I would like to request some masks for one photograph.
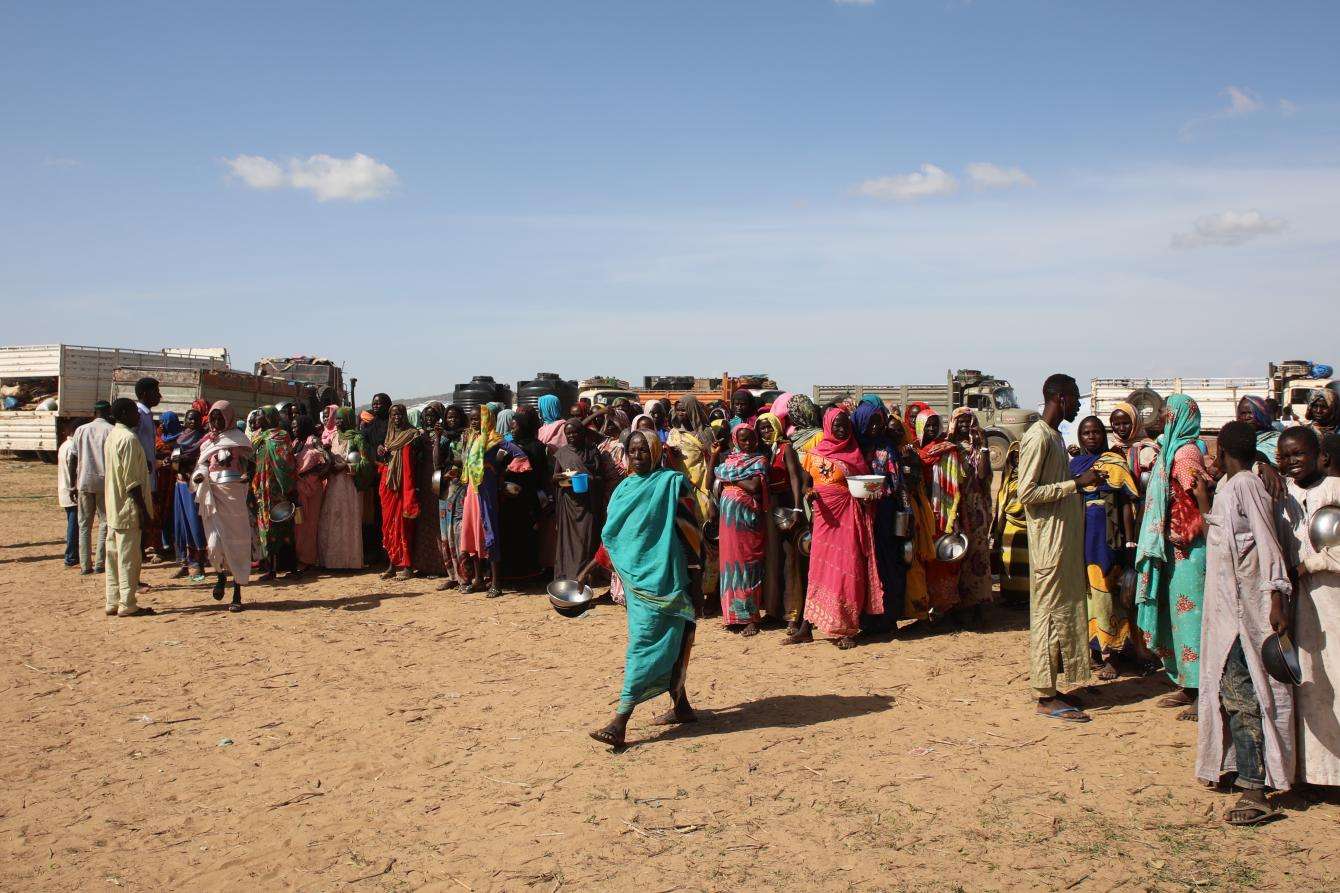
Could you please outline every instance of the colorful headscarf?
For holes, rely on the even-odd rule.
[[[1281,432],[1274,427],[1274,420],[1268,404],[1263,397],[1252,395],[1247,395],[1242,398],[1249,406],[1252,417],[1252,423],[1257,431],[1257,448],[1273,465],[1277,462],[1278,440]]]
[[[201,415],[202,418],[207,417],[210,409],[210,405],[208,401],[202,398],[198,398],[193,401],[190,408],[194,410]]]
[[[885,445],[870,434],[870,430],[873,420],[878,416],[888,416],[882,402],[872,403],[863,399],[852,415],[852,421],[856,440],[864,452]],[[887,441],[887,434],[883,439]]]
[[[383,445],[389,454],[386,483],[389,490],[399,490],[402,484],[404,467],[403,460],[404,448],[411,444],[421,433],[409,418],[403,404],[396,404],[391,407],[388,417],[387,433]],[[407,420],[403,427],[397,422],[398,414],[394,411],[398,408]]]
[[[932,410],[923,410],[916,417],[917,440],[919,445],[917,453],[928,474],[929,500],[937,522],[937,534],[954,532],[957,524],[959,504],[964,473],[961,453],[957,444],[947,438],[946,433],[942,430],[940,437],[933,442],[926,443],[928,422],[933,418],[940,419],[939,414]]]
[[[543,423],[548,424],[558,421],[562,416],[562,408],[558,397],[553,394],[543,394],[538,401],[538,409],[540,417]]]
[[[510,429],[510,423],[516,414],[514,409],[507,408],[498,411],[494,425],[494,429],[501,438],[508,441],[512,441],[512,435]]]
[[[658,437],[650,436],[656,434],[654,429],[650,432],[633,428],[628,435],[628,444],[631,445],[632,437],[638,434],[642,435],[642,439],[647,443],[651,452],[652,469],[660,468],[663,449],[663,445]],[[644,414],[638,418],[651,417]]]
[[[789,402],[789,418],[792,428],[789,437],[794,449],[799,453],[811,448],[814,441],[821,436],[818,408],[808,396],[796,393]]]
[[[758,432],[761,441],[770,447],[776,444],[784,434],[784,426],[780,418],[773,412],[767,412],[759,414],[754,427]],[[767,427],[768,433],[764,433],[764,422],[768,423]]]
[[[477,487],[482,483],[486,458],[489,452],[502,442],[502,436],[497,432],[494,413],[489,404],[479,406],[480,418],[480,429],[471,439],[467,447],[463,465],[466,481]]]
[[[904,414],[909,423],[915,425],[919,422],[921,414],[932,412],[932,407],[927,403],[920,401],[915,401],[909,403],[905,408]],[[920,428],[918,425],[917,430],[920,439]]]
[[[1119,401],[1114,404],[1112,412],[1120,411],[1129,416],[1132,422],[1132,430],[1129,439],[1121,439],[1113,430],[1113,436],[1117,444],[1124,447],[1140,441],[1144,436],[1145,428],[1142,423],[1140,414],[1133,404],[1126,401]]]
[[[173,443],[181,433],[182,429],[182,424],[180,419],[175,412],[169,411],[165,411],[160,416],[161,429],[160,434],[162,440],[166,443]]]
[[[783,435],[787,434],[790,423],[789,417],[790,413],[790,402],[794,394],[791,392],[783,392],[774,398],[770,411],[781,422]]]
[[[223,418],[223,429],[227,430],[235,427],[236,423],[236,414],[229,401],[225,400],[218,400],[209,407],[206,415],[206,419],[212,416],[215,411],[219,412]]]
[[[843,408],[831,407],[824,414],[822,439],[813,449],[813,453],[825,459],[840,461],[846,466],[849,474],[869,474],[869,466],[853,433],[855,427],[850,424],[850,417]],[[843,440],[837,440],[833,431],[834,423],[841,416],[847,416],[849,424],[849,435]]]
[[[1200,436],[1201,414],[1197,403],[1185,394],[1173,394],[1167,398],[1164,411],[1164,430],[1159,439],[1160,453],[1152,468],[1146,494],[1136,559],[1137,568],[1140,573],[1137,601],[1146,604],[1154,599],[1157,586],[1151,586],[1151,570],[1165,562],[1167,551],[1168,520],[1172,494],[1172,468],[1177,450],[1189,444],[1196,444]]]
[[[865,393],[860,399],[860,404],[869,405],[876,408],[883,409],[884,405],[883,401],[876,395],[871,393]]]

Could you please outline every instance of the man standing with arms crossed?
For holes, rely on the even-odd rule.
[[[1069,722],[1090,722],[1077,699],[1057,691],[1058,676],[1062,671],[1066,681],[1077,686],[1090,680],[1087,603],[1088,585],[1084,551],[1085,521],[1080,488],[1100,481],[1099,473],[1091,468],[1076,478],[1070,474],[1068,453],[1057,427],[1061,421],[1074,421],[1079,409],[1079,389],[1073,377],[1059,373],[1048,377],[1043,386],[1045,404],[1041,419],[1032,425],[1021,438],[1018,472],[1018,501],[1024,507],[1030,551],[1030,682],[1037,695],[1037,714]]]
[[[99,399],[93,406],[93,420],[76,429],[71,437],[72,451],[69,474],[76,491],[78,503],[79,553],[82,574],[102,573],[104,568],[107,521],[105,499],[104,447],[108,435],[112,430],[111,403]],[[99,526],[96,550],[92,540],[95,518]]]
[[[140,413],[135,402],[127,398],[118,398],[112,405],[112,414],[118,424],[107,435],[104,449],[105,495],[108,529],[106,547],[106,615],[124,617],[155,614],[151,608],[137,606],[136,600],[141,562],[141,532],[150,522],[151,514],[146,502],[150,487],[149,467],[136,433]]]

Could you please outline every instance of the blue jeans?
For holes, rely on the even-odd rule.
[[[1220,682],[1220,701],[1228,719],[1229,728],[1235,750],[1238,776],[1236,786],[1245,790],[1259,790],[1264,788],[1265,772],[1263,757],[1264,746],[1261,710],[1247,666],[1240,638],[1234,640]]]
[[[78,506],[64,508],[67,518],[64,559],[66,567],[72,567],[80,564],[79,547],[79,539]]]

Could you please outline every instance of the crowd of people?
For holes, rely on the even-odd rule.
[[[1067,447],[1057,429],[1079,414],[1075,380],[1058,374],[1044,384],[1045,407],[994,477],[983,429],[971,408],[943,415],[924,403],[890,407],[872,394],[819,407],[804,394],[783,393],[764,406],[746,389],[707,405],[694,398],[564,406],[551,394],[531,406],[427,404],[413,411],[378,393],[367,410],[287,404],[255,410],[241,425],[227,401],[154,414],[162,395],[151,377],[137,383],[135,399],[103,403],[61,448],[59,494],[68,516],[66,565],[106,574],[106,613],[124,617],[153,613],[138,603],[142,559],[176,561],[178,576],[214,584],[210,595],[241,612],[243,587],[283,576],[378,569],[387,579],[436,578],[439,589],[496,596],[551,579],[604,583],[628,614],[629,640],[622,696],[614,718],[591,735],[618,748],[635,705],[667,692],[673,701],[661,723],[693,721],[685,680],[696,624],[711,615],[743,637],[776,627],[787,646],[827,639],[843,650],[910,621],[930,629],[975,627],[992,601],[1030,612],[1030,678],[1041,717],[1087,723],[1080,697],[1059,689],[1123,675],[1166,674],[1177,689],[1159,702],[1201,723],[1196,775],[1211,783],[1232,772],[1244,794],[1226,818],[1244,824],[1276,816],[1261,792],[1294,784],[1340,785],[1340,740],[1335,683],[1340,680],[1340,549],[1313,549],[1307,527],[1319,508],[1340,504],[1340,409],[1331,390],[1321,392],[1304,425],[1283,428],[1269,400],[1249,396],[1209,450],[1194,401],[1175,394],[1151,427],[1130,404],[1079,421],[1076,446]],[[1285,686],[1266,675],[1260,652],[1271,633],[1292,633],[1303,667],[1304,685]]]

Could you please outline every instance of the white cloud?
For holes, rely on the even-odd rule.
[[[1262,108],[1262,103],[1258,96],[1251,90],[1230,85],[1222,93],[1228,97],[1230,103],[1228,108],[1224,110],[1219,114],[1229,117],[1238,117],[1253,113]]]
[[[967,175],[974,185],[980,188],[1009,188],[1017,186],[1036,186],[1036,181],[1019,167],[1004,168],[989,162],[973,162],[966,166]]]
[[[78,160],[73,158],[54,156],[47,156],[43,162],[44,167],[65,168],[72,168],[79,167],[83,164]]]
[[[239,155],[235,158],[223,160],[231,169],[233,175],[251,187],[257,189],[275,189],[286,185],[286,177],[280,165],[264,157],[251,155]]]
[[[266,190],[282,188],[307,189],[320,201],[337,200],[360,201],[384,197],[398,185],[398,177],[391,167],[365,154],[358,153],[348,158],[339,158],[324,154],[312,155],[305,159],[290,158],[283,164],[262,156],[244,155],[223,159],[233,175],[252,188]]]
[[[1288,99],[1281,98],[1278,102],[1278,106],[1281,114],[1286,117],[1290,117],[1298,111],[1298,105],[1292,101]]]
[[[837,5],[871,6],[875,5],[876,0],[832,0]]]
[[[957,188],[957,182],[953,176],[938,166],[927,163],[920,166],[920,171],[865,180],[854,189],[854,194],[877,199],[899,201],[912,201],[922,198],[953,193]]]
[[[1228,105],[1218,111],[1191,119],[1179,130],[1179,138],[1183,141],[1189,140],[1195,130],[1208,123],[1218,120],[1246,117],[1261,110],[1264,106],[1258,94],[1248,88],[1229,85],[1219,94],[1228,98]],[[1286,100],[1281,102],[1281,109],[1287,115],[1291,111],[1284,106]]]
[[[1261,236],[1280,233],[1287,228],[1287,221],[1279,218],[1267,218],[1259,210],[1225,211],[1201,217],[1195,221],[1190,232],[1175,234],[1170,243],[1174,249],[1183,250],[1209,246],[1233,247],[1238,246]]]

